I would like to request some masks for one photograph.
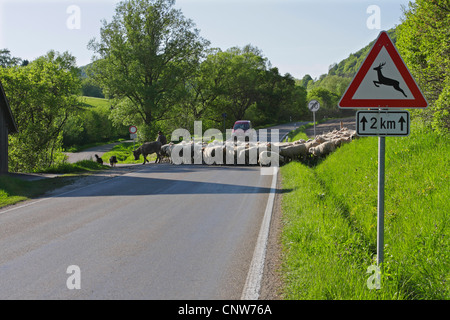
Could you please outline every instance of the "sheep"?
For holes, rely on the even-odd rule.
[[[309,150],[311,154],[317,157],[323,157],[334,151],[335,151],[336,147],[335,143],[331,141],[327,141],[315,147],[310,148]]]
[[[236,156],[237,146],[235,146],[234,142],[230,141],[226,141],[224,145],[224,151],[223,155],[224,159],[224,163],[231,165],[234,165],[236,162]]]
[[[97,163],[102,164],[103,164],[103,162],[102,158],[101,158],[96,154],[95,153],[96,161]]]
[[[278,148],[282,148],[287,147],[294,145],[294,142],[274,142],[273,144],[274,146],[278,146]]]
[[[171,142],[168,144],[166,144],[162,146],[161,147],[160,153],[162,160],[167,159],[165,158],[169,159],[170,164],[171,162],[171,154],[173,147],[174,144]]]
[[[320,143],[315,140],[310,140],[308,141],[304,144],[306,148],[306,151],[309,152],[310,148],[318,146]]]
[[[259,147],[256,145],[252,146],[250,146],[247,148],[239,150],[238,157],[237,162],[238,160],[238,164],[252,164],[256,165],[258,162],[258,155],[259,157],[258,151]]]
[[[272,165],[272,157],[278,157],[278,164],[280,165],[284,164],[285,160],[285,158],[279,154],[275,152],[271,151],[261,151],[259,155],[258,162],[260,166],[268,166]]]
[[[211,165],[215,163],[216,164],[223,164],[223,153],[224,149],[223,145],[221,145],[214,143],[215,144],[210,144],[203,148],[203,160],[206,164]]]
[[[285,158],[287,160],[291,160],[298,159],[301,157],[303,158],[307,156],[307,150],[305,144],[298,144],[290,146],[289,146],[282,148],[279,149],[279,154]]]
[[[191,141],[187,142],[182,140],[179,144],[174,144],[171,153],[171,162],[174,164],[182,164],[201,163],[203,144],[201,143]]]
[[[292,142],[295,144],[302,144],[306,142],[307,141],[303,139],[299,139],[299,140]]]
[[[117,158],[117,157],[113,155],[113,156],[110,157],[109,162],[110,162],[110,166],[113,167],[118,163]]]
[[[351,138],[347,137],[340,137],[336,138],[332,140],[331,141],[336,145],[334,146],[339,147],[346,143],[347,143],[351,142]]]

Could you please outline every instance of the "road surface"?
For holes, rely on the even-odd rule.
[[[245,285],[271,188],[272,175],[261,175],[258,166],[221,166],[148,164],[136,166],[134,171],[76,189],[12,206],[0,210],[0,299],[240,299]],[[280,127],[280,136],[294,128],[291,126]],[[78,283],[80,288],[68,289]]]

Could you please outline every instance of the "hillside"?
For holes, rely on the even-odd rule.
[[[282,195],[283,224],[282,241],[284,285],[283,295],[285,299],[345,299],[386,299],[391,300],[450,299],[449,275],[450,265],[450,218],[448,173],[450,165],[447,155],[450,151],[449,138],[440,136],[419,122],[414,122],[410,137],[390,137],[386,142],[385,229],[385,258],[381,278],[381,290],[370,290],[367,285],[371,273],[367,273],[368,268],[376,263],[377,205],[377,137],[360,138],[340,148],[316,166],[309,167],[298,162],[292,162],[281,168],[283,190],[293,190]]]
[[[327,76],[331,76],[336,75],[342,77],[353,78],[367,55],[374,43],[375,39],[366,46],[355,53],[351,53],[348,58],[345,59],[338,63],[333,65],[329,70]],[[397,39],[396,28],[389,29],[387,32],[393,43],[395,44]]]

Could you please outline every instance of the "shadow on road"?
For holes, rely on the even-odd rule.
[[[110,196],[127,196],[188,194],[196,195],[205,194],[236,194],[271,193],[271,187],[261,187],[244,185],[213,182],[197,181],[190,179],[185,180],[177,178],[165,178],[139,177],[132,175],[123,175],[112,179],[108,180],[96,185],[91,185],[85,188],[71,191],[60,196],[65,197],[87,197]],[[206,170],[211,170],[211,167],[206,166],[184,165],[177,166],[171,165],[160,165],[155,167],[154,173],[180,173],[195,172],[199,173]],[[222,167],[216,166],[215,169],[220,171],[224,170],[223,174],[227,174],[226,170],[249,170],[249,167]],[[287,193],[292,191],[292,189],[274,189],[278,193]]]

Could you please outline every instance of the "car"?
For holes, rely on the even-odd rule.
[[[244,140],[252,140],[254,134],[254,130],[252,129],[252,125],[250,120],[239,120],[234,123],[234,124],[231,135],[232,139],[236,140],[239,137],[245,136]]]

